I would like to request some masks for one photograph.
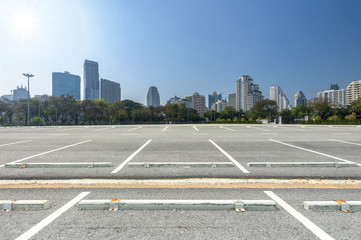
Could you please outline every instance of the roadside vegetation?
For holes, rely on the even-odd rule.
[[[203,116],[199,116],[195,110],[191,108],[187,108],[184,104],[172,104],[156,107],[151,106],[147,107],[131,100],[125,100],[113,103],[108,103],[102,99],[78,101],[69,96],[53,97],[44,95],[41,99],[37,98],[32,98],[30,102],[30,113],[31,125],[39,126],[46,125],[93,125],[100,124],[105,125],[112,124],[167,123],[199,123],[203,122],[216,123],[253,123],[272,122],[282,116],[282,123],[323,124],[361,124],[361,98],[353,102],[348,107],[337,107],[322,99],[316,99],[307,106],[298,106],[290,110],[286,109],[281,112],[277,112],[277,102],[267,99],[257,102],[251,110],[247,111],[237,111],[232,107],[226,107],[220,112],[209,110]],[[0,125],[26,125],[27,113],[27,99],[21,99],[17,101],[0,100]]]

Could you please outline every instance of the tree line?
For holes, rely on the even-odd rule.
[[[112,103],[108,103],[102,99],[78,101],[71,96],[52,97],[44,96],[41,98],[32,98],[30,101],[30,125],[69,125],[120,124],[143,123],[191,123],[200,122],[223,123],[261,123],[262,120],[272,122],[282,116],[282,123],[334,124],[361,124],[361,98],[352,102],[349,106],[343,107],[336,107],[324,99],[316,99],[307,105],[298,106],[292,109],[286,109],[281,112],[277,111],[277,102],[267,99],[257,102],[251,110],[245,111],[236,111],[232,106],[225,107],[223,111],[217,112],[213,110],[208,110],[203,116],[199,116],[195,110],[191,108],[187,108],[184,104],[169,104],[164,106],[152,107],[154,106],[147,107],[131,100],[125,100]],[[0,100],[0,125],[25,125],[27,117],[27,99],[22,99],[15,101],[10,101],[6,100]]]

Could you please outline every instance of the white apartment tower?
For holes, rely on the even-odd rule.
[[[296,107],[300,105],[305,105],[306,107],[307,103],[307,100],[303,92],[301,91],[297,91],[297,93],[295,95],[294,103],[294,107]]]
[[[320,98],[325,99],[335,107],[342,107],[346,105],[346,91],[345,89],[341,89],[339,90],[326,90],[322,92],[318,92],[317,94],[317,98]]]
[[[238,112],[241,108],[244,112],[246,110],[250,110],[255,104],[257,102],[263,99],[262,93],[259,89],[259,88],[258,84],[254,84],[254,80],[248,75],[242,75],[236,82],[236,109]]]
[[[346,104],[349,105],[351,104],[351,102],[356,100],[361,97],[361,80],[356,80],[358,81],[354,81],[349,84],[346,90]]]
[[[285,109],[291,109],[288,98],[285,95],[280,87],[281,86],[275,85],[271,87],[270,88],[270,100],[272,100],[276,101],[278,109],[278,112],[280,112]]]
[[[151,86],[148,91],[147,96],[147,106],[152,106],[157,107],[155,106],[160,106],[160,99],[157,87],[153,86]]]

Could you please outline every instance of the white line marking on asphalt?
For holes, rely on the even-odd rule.
[[[100,131],[105,130],[110,128],[102,128],[93,130],[91,131]]]
[[[231,129],[227,127],[221,126],[219,127],[225,129],[226,129],[230,131],[236,131],[233,129]]]
[[[199,131],[197,127],[193,126],[193,128],[197,131]]]
[[[133,158],[143,149],[152,141],[151,139],[149,140],[142,146],[132,154],[124,161],[114,170],[111,173],[113,174],[118,172]]]
[[[33,140],[27,140],[25,141],[21,141],[10,143],[0,145],[0,147],[11,145],[17,144],[24,143],[32,141]]]
[[[318,237],[322,240],[332,240],[335,238],[333,238],[312,222],[288,204],[274,193],[271,191],[264,191],[265,195],[266,194],[272,199],[289,213]]]
[[[231,156],[225,151],[220,147],[213,141],[210,139],[208,140],[219,150],[230,160],[244,173],[251,173],[246,169]]]
[[[296,146],[291,144],[283,143],[283,142],[272,139],[267,139],[270,141],[285,145],[291,147],[306,151],[317,154],[331,158],[342,161],[350,163],[356,163],[354,162],[337,157],[330,155],[319,152],[304,148]],[[358,166],[361,166],[361,164],[358,164]]]
[[[169,127],[167,125],[166,127],[161,130],[164,131]]]
[[[82,192],[77,196],[69,202],[53,213],[31,228],[26,232],[17,238],[15,239],[18,240],[26,240],[31,238],[40,231],[52,222],[61,215],[72,207],[90,193],[91,192]]]
[[[30,159],[36,157],[50,153],[61,150],[72,147],[78,145],[92,141],[93,140],[89,140],[81,142],[66,146],[52,150],[45,152],[30,156],[31,157],[28,157],[21,159],[11,162],[11,163],[15,163]],[[0,167],[4,167],[4,165],[0,165]]]
[[[255,127],[252,126],[251,128],[257,129],[265,131],[271,131],[271,130],[263,128]]]
[[[136,128],[129,129],[126,131],[131,131],[136,130],[142,128],[142,126],[140,126]]]
[[[361,144],[351,142],[339,140],[333,139],[329,139],[329,141],[334,141],[343,143],[350,144],[354,145],[361,146]]]

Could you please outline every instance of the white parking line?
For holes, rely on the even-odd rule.
[[[15,163],[30,159],[36,157],[50,153],[61,150],[72,147],[78,145],[92,141],[93,140],[89,140],[81,142],[66,146],[52,150],[45,152],[30,156],[30,157],[23,158],[12,162],[10,163]],[[0,165],[0,167],[4,167],[4,165]]]
[[[142,128],[142,126],[140,126],[136,128],[129,129],[126,131],[131,131],[136,130]]]
[[[230,131],[236,131],[233,129],[231,129],[227,127],[221,126],[219,127],[225,129],[226,129]]]
[[[147,142],[136,151],[132,154],[123,162],[114,170],[111,173],[113,174],[118,172],[133,158],[143,149],[153,140],[148,140]]]
[[[193,126],[193,128],[197,131],[199,131],[197,127]]]
[[[167,125],[166,127],[161,130],[164,131],[169,127]]]
[[[252,126],[253,127],[249,127],[252,128],[257,129],[265,131],[271,131],[271,130],[263,128],[256,127]]]
[[[356,163],[354,162],[337,157],[327,154],[326,154],[319,152],[304,148],[296,146],[291,144],[283,143],[283,142],[272,139],[267,139],[270,141],[274,142],[288,146],[302,150],[310,152],[321,155],[327,157],[331,158],[345,162],[352,163]],[[361,164],[357,164],[360,166],[361,166]]]
[[[306,227],[319,238],[322,240],[332,240],[335,238],[333,238],[312,222],[288,204],[274,193],[271,191],[264,191],[265,195],[266,194],[289,213]]]
[[[329,139],[329,141],[334,141],[343,143],[350,144],[354,145],[361,146],[361,144],[351,142],[339,140],[333,139]]]
[[[225,151],[220,147],[213,141],[210,139],[208,140],[219,150],[230,160],[234,163],[234,165],[238,167],[243,173],[251,173],[246,169],[231,156]]]
[[[91,192],[82,192],[77,196],[69,202],[53,213],[31,228],[26,232],[17,238],[15,239],[18,240],[26,240],[31,238],[40,231],[52,222],[61,215],[72,207],[82,199],[90,193]]]
[[[10,143],[0,145],[0,147],[12,145],[17,144],[24,143],[32,141],[33,140],[28,140],[24,141],[21,141]]]

